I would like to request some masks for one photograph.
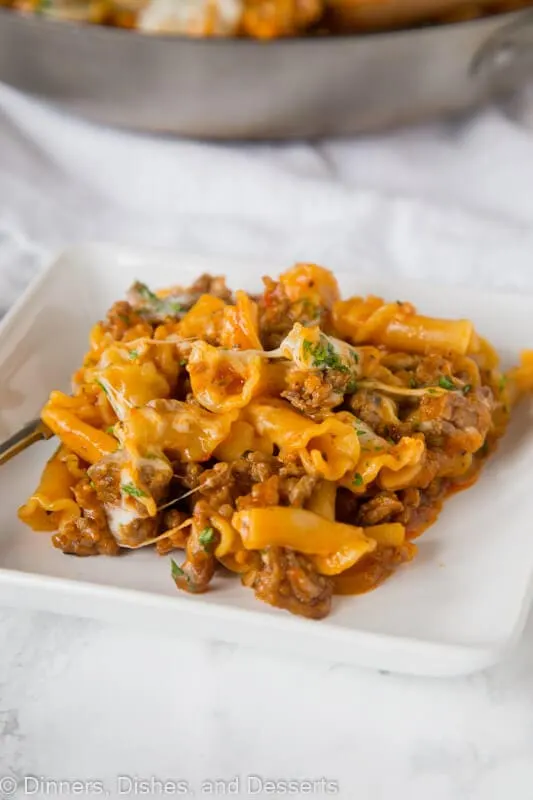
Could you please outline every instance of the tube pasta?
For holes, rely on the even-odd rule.
[[[336,483],[324,480],[320,482],[310,499],[307,505],[308,510],[331,521],[335,521],[335,505],[337,489]]]
[[[262,349],[261,343],[258,332],[258,312],[257,305],[244,291],[236,291],[236,306],[226,306],[224,309],[220,335],[220,341],[223,346],[229,348],[235,347],[242,350],[251,349]]]
[[[195,342],[191,350],[187,367],[190,377],[192,390],[195,397],[204,408],[214,412],[221,412],[244,408],[258,392],[264,377],[265,365],[262,359],[256,355],[234,351],[218,349],[204,342]]]
[[[379,484],[383,489],[394,490],[406,487],[418,473],[425,451],[424,440],[410,437],[403,437],[397,445],[387,445],[387,443],[366,451],[362,451],[353,473],[343,478],[341,484],[356,494],[362,494],[367,486],[379,477]]]
[[[269,456],[272,455],[273,447],[272,443],[268,438],[258,435],[251,424],[238,418],[232,425],[229,433],[226,439],[219,444],[215,449],[213,455],[221,461],[228,462],[232,462],[239,458],[247,451],[257,451]]]
[[[181,320],[178,327],[179,335],[185,339],[192,338],[204,339],[211,342],[218,339],[222,325],[223,319],[223,315],[226,305],[224,301],[218,297],[203,294]]]
[[[510,370],[505,377],[504,382],[504,387],[507,382],[512,393],[512,398],[514,402],[522,396],[533,391],[533,350],[526,350],[521,353],[520,364]]]
[[[293,453],[299,456],[306,471],[311,475],[317,474],[331,481],[339,480],[358,461],[360,450],[359,440],[354,428],[334,415],[329,416],[321,423],[315,423],[292,410],[289,404],[278,400],[252,402],[246,409],[246,415],[258,433],[270,440],[272,444],[279,448],[282,456]]]
[[[47,463],[43,472],[40,483],[35,492],[19,510],[18,514],[20,519],[36,531],[53,531],[67,522],[78,517],[81,513],[78,505],[73,499],[71,490],[78,478],[74,471],[65,459],[66,451],[60,447]]]
[[[279,279],[289,299],[293,302],[303,299],[309,300],[313,305],[322,306],[330,309],[339,298],[339,288],[336,280],[330,271],[313,264],[299,264],[282,274]]]
[[[375,549],[376,543],[372,539],[368,539],[361,528],[332,521],[304,509],[277,507],[255,508],[235,513],[232,519],[232,525],[240,534],[245,548],[249,550],[259,550],[267,546],[278,546],[287,547],[322,559],[320,563],[323,574],[337,574],[326,570],[334,570],[341,571],[351,566],[364,555]]]
[[[201,462],[210,458],[217,446],[226,439],[239,412],[233,411],[223,414],[214,414],[198,406],[194,406],[175,400],[156,400],[141,409],[134,409],[118,431],[124,449],[136,448],[146,453],[151,449],[165,451],[172,455],[181,457],[185,462]]]
[[[117,448],[117,441],[110,435],[80,420],[68,410],[48,404],[43,410],[41,416],[42,420],[61,440],[63,444],[87,462],[94,463]]]
[[[452,352],[464,355],[468,352],[474,333],[473,324],[467,320],[445,320],[417,315],[408,303],[387,304],[380,298],[370,297],[366,299],[358,298],[337,302],[333,308],[334,324],[343,336],[358,344],[369,343],[381,345],[392,349],[420,353],[426,353],[430,351]]]

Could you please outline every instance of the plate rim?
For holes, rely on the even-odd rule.
[[[251,609],[215,604],[194,603],[188,598],[177,598],[143,589],[96,583],[87,580],[28,572],[23,570],[0,567],[0,601],[36,609],[44,608],[36,594],[47,599],[44,606],[57,613],[99,619],[103,616],[70,607],[64,612],[55,602],[70,594],[74,599],[95,597],[99,601],[110,600],[123,609],[140,605],[145,609],[159,609],[175,616],[207,621],[227,619],[234,624],[243,623],[247,628],[258,622],[256,612]],[[520,612],[509,635],[496,642],[478,643],[448,642],[345,627],[332,620],[321,630],[330,640],[345,646],[352,644],[355,651],[378,652],[396,642],[422,652],[421,664],[438,662],[440,656],[453,661],[452,669],[423,668],[420,672],[391,666],[385,669],[395,672],[439,677],[464,675],[484,669],[502,660],[520,639],[529,614],[533,598],[533,570]],[[63,248],[39,270],[26,288],[0,321],[0,339],[16,325],[27,304],[37,295],[45,282],[81,256],[93,258],[104,253],[115,253],[116,258],[158,258],[208,264],[215,269],[217,263],[244,267],[250,263],[268,268],[270,262],[260,259],[194,253],[162,247],[139,246],[103,241],[88,241]],[[470,285],[436,283],[432,281],[397,278],[407,287],[441,289],[451,292],[463,291],[479,303],[485,296],[496,297],[500,300],[528,304],[533,300],[533,292],[477,290]],[[319,623],[315,621],[287,615],[281,616],[263,615],[257,626],[270,634],[283,632],[296,633]],[[381,668],[357,656],[340,662],[376,669]],[[338,276],[351,274],[347,269],[332,270]],[[224,638],[222,631],[219,639],[235,643],[236,637]],[[28,604],[28,593],[35,599]],[[213,640],[212,634],[201,638]],[[238,640],[240,645],[246,646],[246,642]],[[371,277],[365,274],[365,281]]]

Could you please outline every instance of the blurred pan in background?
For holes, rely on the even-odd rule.
[[[0,8],[0,80],[30,94],[51,101],[75,113],[110,125],[203,138],[280,138],[346,135],[406,124],[458,112],[508,94],[526,84],[533,69],[533,10],[504,11],[510,7],[531,5],[533,1],[466,3],[462,0],[6,0],[19,9]]]
[[[487,15],[504,13],[533,5],[533,0],[259,0],[0,0],[0,5],[25,13],[32,13],[59,20],[107,25],[140,30],[147,33],[172,34],[196,37],[224,37],[233,36],[267,39],[301,35],[328,35],[382,31],[421,25],[466,21]]]

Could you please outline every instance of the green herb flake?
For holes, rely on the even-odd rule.
[[[440,376],[439,381],[439,386],[444,389],[449,390],[451,390],[455,388],[455,384],[446,376]]]
[[[178,578],[186,576],[182,568],[172,559],[171,560],[171,574],[173,579],[175,580]]]
[[[115,427],[114,425],[112,426],[107,427],[105,432],[110,435],[115,435]]]
[[[96,490],[96,488],[95,483],[91,480],[89,480],[89,485],[91,489]]]
[[[358,353],[354,350],[350,350],[350,351],[352,359],[356,365],[357,364],[359,363],[359,357]]]
[[[390,444],[393,445],[395,445],[395,440],[390,437],[388,437],[386,441]]]
[[[142,315],[148,313],[154,313],[163,316],[175,317],[185,310],[184,306],[181,303],[169,296],[161,298],[155,293],[149,289],[147,285],[137,281],[132,288],[137,294],[141,301],[143,306],[138,312]]]
[[[365,436],[366,432],[366,431],[359,429],[357,431],[357,436],[360,437]]]
[[[384,448],[381,446],[377,446],[379,447],[375,447],[375,452],[378,452],[383,450]]]
[[[364,482],[363,479],[362,475],[360,473],[356,473],[354,478],[352,482],[356,487],[358,487],[362,486]]]
[[[108,391],[106,387],[100,380],[96,379],[95,382],[107,396],[108,395]]]
[[[356,392],[358,388],[358,383],[354,380],[350,380],[346,387],[346,393],[352,394]]]
[[[158,304],[161,302],[159,297],[153,292],[149,288],[145,283],[137,282],[134,287],[137,292],[142,299],[152,304]]]
[[[431,388],[427,390],[428,395],[429,394],[434,395],[438,394],[437,390]]]
[[[315,344],[304,339],[303,348],[305,354],[309,354],[312,359],[312,366],[318,369],[334,369],[343,372],[348,372],[349,368],[344,364],[332,345],[325,336],[321,335],[319,343]]]
[[[126,484],[121,484],[121,491],[125,494],[129,495],[133,497],[139,498],[148,496],[146,492],[141,489],[137,487],[132,483]]]
[[[466,384],[462,389],[463,394],[466,395],[470,393],[472,389],[472,387],[470,384]]]
[[[500,392],[504,392],[507,382],[507,377],[504,375],[502,375],[499,380],[498,384],[498,388]]]
[[[118,317],[125,325],[130,326],[131,324],[130,317],[127,315],[123,314],[119,314]]]
[[[129,358],[132,360],[139,358],[139,352],[136,350],[131,350],[129,353]]]
[[[413,388],[418,388],[418,384],[417,380],[413,377],[410,377],[409,384],[410,388],[415,389]]]
[[[215,532],[212,526],[208,526],[203,529],[199,535],[198,540],[203,549],[207,551],[209,550],[215,539]]]
[[[187,360],[185,359],[181,359],[179,362],[179,366],[184,367],[187,365]]]

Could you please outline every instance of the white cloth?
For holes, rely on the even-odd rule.
[[[230,646],[183,642],[175,630],[166,638],[135,631],[121,631],[98,623],[27,612],[0,611],[0,774],[106,780],[112,797],[120,796],[114,775],[189,779],[199,797],[201,780],[253,774],[282,779],[323,776],[339,783],[341,798],[368,800],[496,800],[525,796],[533,784],[531,701],[533,694],[533,622],[511,661],[482,675],[456,681],[425,681],[302,662]],[[533,223],[533,136],[493,108],[466,120],[351,141],[288,144],[210,145],[108,130],[69,118],[0,86],[0,311],[4,312],[41,264],[68,242],[99,239],[172,246],[183,250],[265,258],[284,266],[300,258],[361,271],[512,288],[533,287]],[[248,796],[243,781],[239,797]]]
[[[304,257],[338,267],[424,277],[433,272],[442,281],[491,283],[496,286],[518,287],[529,281],[529,263],[533,242],[530,188],[533,183],[533,139],[529,132],[492,109],[473,119],[354,141],[288,144],[212,145],[147,136],[101,128],[60,114],[2,87],[0,91],[1,124],[0,179],[0,234],[17,249],[24,245],[26,256],[17,279],[18,288],[31,274],[29,263],[70,242],[97,238],[177,247],[183,250],[265,257],[284,264]],[[5,243],[0,256],[8,265],[14,253]],[[2,277],[0,296],[11,300]]]

